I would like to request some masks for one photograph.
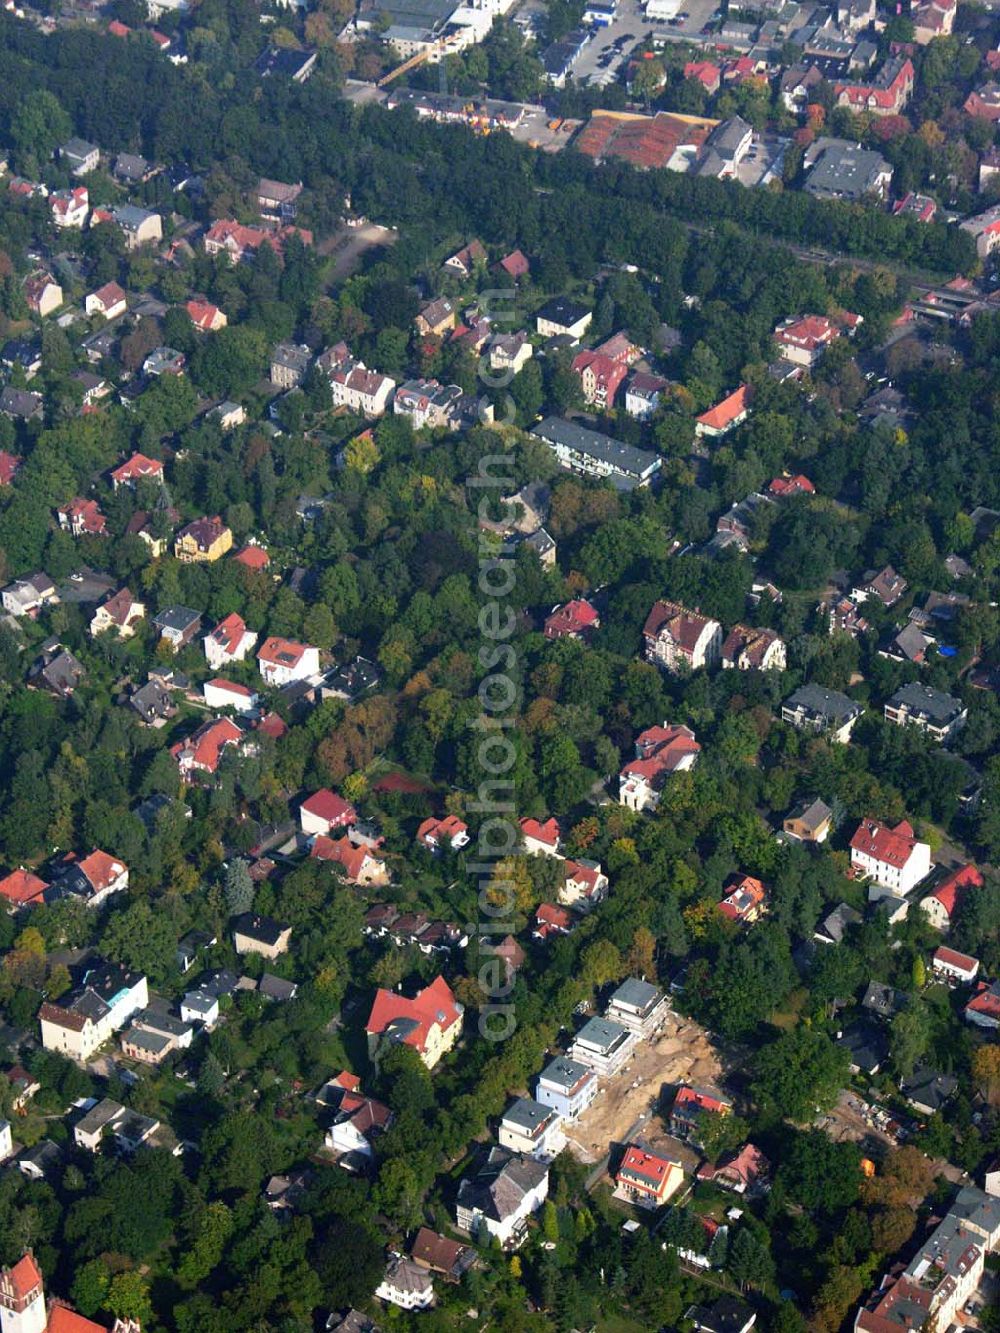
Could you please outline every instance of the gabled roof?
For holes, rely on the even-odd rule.
[[[519,821],[521,833],[526,838],[530,838],[552,847],[558,846],[560,835],[559,824],[553,816],[543,823],[531,818],[524,818]]]
[[[908,821],[902,821],[894,828],[871,819],[863,819],[851,840],[850,846],[852,850],[899,869],[905,867],[918,844],[912,828]]]
[[[207,550],[227,531],[227,527],[219,515],[198,518],[182,528],[177,535],[178,542],[187,539],[193,540],[200,550]]]
[[[119,626],[125,626],[132,615],[135,607],[139,604],[127,587],[123,587],[100,604],[98,609],[102,611]]]
[[[110,886],[123,874],[127,874],[127,868],[123,862],[100,850],[94,850],[79,862],[79,868],[93,888],[94,892],[98,893]]]
[[[693,652],[706,627],[714,623],[712,618],[686,608],[675,602],[662,599],[655,602],[647,617],[643,630],[644,637],[656,640],[665,632],[685,652]]]
[[[461,1020],[463,1008],[455,999],[453,992],[443,977],[439,976],[411,999],[397,993],[380,988],[377,992],[366,1026],[366,1031],[372,1035],[397,1035],[405,1044],[413,1046],[420,1052],[424,1051],[430,1030],[436,1024],[445,1031]]]
[[[227,616],[214,628],[209,637],[229,655],[233,655],[238,651],[247,628],[241,616],[234,612]]]
[[[186,302],[185,309],[194,326],[204,331],[212,331],[221,313],[220,309],[211,302],[192,299]]]
[[[49,887],[47,883],[32,872],[23,868],[18,868],[0,880],[0,897],[17,906],[40,901],[45,890]]]
[[[972,973],[978,970],[979,960],[972,956],[942,945],[935,950],[932,956],[932,963]]]
[[[316,791],[302,802],[301,809],[332,824],[343,822],[346,818],[353,822],[356,818],[356,811],[352,804],[338,794],[327,788]]]
[[[983,877],[976,867],[968,864],[954,869],[928,896],[939,901],[950,918],[954,913],[961,893],[970,888],[982,888],[984,883]]]
[[[194,766],[214,773],[218,767],[223,749],[230,744],[235,744],[242,740],[243,732],[229,717],[203,723],[186,741],[179,742],[171,748],[171,752],[178,760],[190,754],[190,761]]]
[[[127,299],[125,290],[116,281],[109,281],[90,295],[97,299],[106,308],[119,304]]]
[[[42,1284],[42,1275],[31,1250],[28,1250],[22,1258],[11,1269],[3,1270],[2,1277],[6,1279],[4,1285],[9,1288],[12,1295],[19,1300],[26,1298]]]
[[[742,385],[732,393],[697,418],[698,423],[713,430],[724,430],[731,426],[748,411],[752,391],[749,385]]]
[[[288,928],[269,916],[247,912],[233,917],[230,924],[234,936],[238,934],[249,939],[272,946],[278,943],[282,935]]]
[[[277,636],[269,636],[262,645],[257,654],[258,660],[279,666],[290,667],[297,665],[308,650],[308,645]]]
[[[347,879],[356,881],[364,869],[366,861],[378,859],[372,857],[367,847],[353,843],[346,835],[336,840],[321,834],[315,838],[310,854],[313,859],[335,862],[341,866]]]

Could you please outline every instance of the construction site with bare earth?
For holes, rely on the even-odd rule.
[[[666,1136],[662,1112],[676,1086],[687,1083],[711,1087],[717,1087],[722,1077],[722,1061],[706,1030],[692,1020],[672,1013],[657,1037],[640,1043],[626,1065],[614,1077],[603,1081],[596,1100],[576,1123],[565,1126],[568,1149],[583,1163],[596,1164],[604,1158],[613,1144],[621,1144],[637,1134],[651,1144]],[[670,1139],[686,1166],[693,1166],[700,1158],[676,1140]]]

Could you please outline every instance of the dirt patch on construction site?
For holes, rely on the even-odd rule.
[[[716,1086],[723,1074],[719,1055],[705,1030],[690,1020],[671,1015],[658,1036],[650,1041],[640,1042],[628,1064],[613,1078],[602,1083],[596,1100],[577,1123],[564,1127],[569,1148],[578,1159],[587,1163],[598,1163],[608,1152],[613,1143],[622,1143],[637,1135],[653,1139],[665,1132],[656,1114],[670,1104],[668,1092],[681,1083]]]

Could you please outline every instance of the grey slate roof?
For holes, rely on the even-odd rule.
[[[895,707],[904,706],[912,713],[924,718],[934,725],[943,726],[953,721],[963,711],[964,706],[961,700],[944,692],[918,682],[911,682],[900,687],[887,702],[887,706]]]
[[[632,477],[641,478],[650,472],[659,462],[659,455],[650,451],[639,449],[600,432],[595,431],[558,417],[548,417],[531,431],[532,435],[552,445],[560,445],[579,453],[587,455]]]
[[[810,713],[822,715],[828,725],[841,725],[862,711],[861,705],[842,693],[814,684],[807,684],[798,688],[785,702],[784,706],[794,710],[803,707]]]
[[[537,1161],[501,1148],[493,1148],[475,1176],[464,1178],[460,1185],[457,1198],[459,1206],[475,1209],[494,1221],[501,1222],[516,1212],[526,1195],[539,1186],[548,1174],[548,1167]]]

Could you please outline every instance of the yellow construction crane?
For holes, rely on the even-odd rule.
[[[426,61],[431,53],[430,48],[426,48],[411,57],[382,77],[378,82],[377,87],[383,88],[398,77]]]

